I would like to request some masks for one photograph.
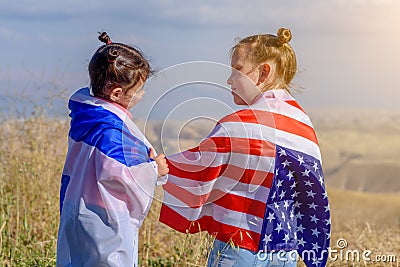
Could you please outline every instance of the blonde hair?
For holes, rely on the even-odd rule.
[[[289,91],[292,80],[297,70],[297,63],[295,54],[292,48],[288,43],[292,38],[292,35],[290,30],[286,28],[281,28],[277,31],[277,35],[267,34],[260,34],[246,37],[240,40],[231,50],[231,56],[237,49],[244,48],[250,48],[250,51],[248,55],[249,60],[256,66],[266,62],[272,62],[275,66],[275,76],[272,81],[264,86],[263,90],[272,89],[285,89]]]

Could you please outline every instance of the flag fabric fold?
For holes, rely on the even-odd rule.
[[[313,126],[309,118],[291,95],[284,90],[271,90],[264,93],[253,105],[222,118],[209,135],[195,148],[167,157],[170,171],[167,182],[164,186],[164,198],[160,216],[160,221],[178,231],[192,233],[206,231],[221,241],[233,243],[237,246],[256,252],[261,251],[297,250],[307,266],[325,266],[327,260],[330,237],[330,215],[329,204],[325,188],[319,146]]]
[[[69,101],[71,124],[69,135],[69,146],[62,176],[60,195],[60,209],[61,213],[57,249],[57,266],[84,266],[88,265],[127,266],[137,266],[138,230],[150,207],[157,176],[157,167],[154,161],[148,157],[151,145],[132,121],[130,113],[119,106],[110,102],[91,96],[88,88],[82,88],[72,95]]]

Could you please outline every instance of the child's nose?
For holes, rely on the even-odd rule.
[[[227,82],[227,84],[231,85],[232,83],[232,74],[228,77]]]

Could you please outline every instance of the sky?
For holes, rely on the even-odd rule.
[[[147,85],[148,99],[152,101],[189,73],[184,66],[193,66],[189,62],[215,62],[215,64],[198,64],[197,72],[204,72],[204,68],[217,69],[230,63],[229,50],[239,38],[259,33],[275,33],[281,27],[291,28],[293,36],[291,44],[297,55],[298,71],[294,81],[295,96],[305,109],[342,108],[400,109],[397,100],[400,96],[399,84],[400,40],[400,0],[309,0],[305,1],[285,0],[261,0],[247,1],[231,0],[179,1],[175,0],[155,1],[104,0],[69,1],[32,0],[0,1],[0,96],[23,96],[30,100],[32,96],[45,99],[61,92],[67,96],[80,87],[88,85],[87,65],[94,52],[101,44],[97,39],[98,31],[107,31],[113,41],[126,43],[140,48],[155,70],[165,74]],[[216,72],[208,79],[213,80],[218,76],[219,89],[224,88],[228,72]],[[161,81],[173,71],[175,76],[174,80],[167,89]],[[189,95],[203,86],[199,83],[194,91],[189,84],[185,92]],[[230,97],[225,89],[220,97]],[[214,90],[208,90],[211,97]]]

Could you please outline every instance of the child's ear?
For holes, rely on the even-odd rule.
[[[113,88],[110,94],[110,100],[114,102],[118,102],[123,96],[123,92],[122,88],[118,87],[114,88]]]
[[[260,66],[260,72],[259,79],[257,83],[257,85],[261,84],[268,80],[269,77],[271,73],[271,68],[270,64],[266,63],[265,63]]]

